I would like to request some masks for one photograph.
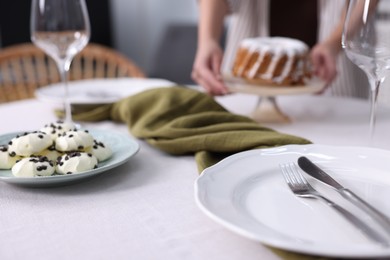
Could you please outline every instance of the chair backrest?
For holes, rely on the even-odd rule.
[[[29,98],[34,97],[34,91],[38,88],[60,81],[58,70],[53,60],[41,50],[31,43],[24,43],[4,48],[0,50],[0,103]],[[69,81],[76,80],[98,78],[133,77],[139,77],[144,78],[145,74],[133,61],[120,53],[108,47],[90,42],[83,50],[83,51],[74,58],[70,69],[69,76]]]

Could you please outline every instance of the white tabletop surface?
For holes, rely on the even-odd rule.
[[[170,156],[150,146],[141,140],[137,140],[141,147],[137,155],[124,165],[87,181],[63,187],[49,188],[23,188],[0,182],[0,259],[190,259],[279,259],[267,247],[231,232],[214,222],[199,210],[194,201],[194,182],[198,176],[197,168],[193,156]],[[279,131],[304,137],[318,144],[343,145],[367,145],[369,105],[366,101],[353,99],[324,97],[307,95],[278,97],[278,102],[282,110],[291,117],[292,122],[287,124],[269,124],[269,126]],[[44,124],[55,120],[51,104],[35,100],[26,100],[0,105],[0,113],[2,120],[0,127],[0,134],[40,128]],[[257,97],[243,94],[235,94],[218,98],[219,102],[233,112],[248,115],[255,107]],[[378,114],[377,135],[381,141],[379,146],[390,150],[390,110],[381,108]],[[85,128],[105,129],[130,135],[125,125],[108,122],[100,122],[91,124],[84,124]]]

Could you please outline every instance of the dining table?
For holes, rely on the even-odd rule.
[[[83,128],[108,131],[126,136],[139,145],[139,151],[126,162],[101,174],[78,182],[50,187],[31,187],[0,181],[0,259],[168,259],[173,260],[194,259],[255,260],[264,259],[269,260],[284,259],[283,254],[279,254],[268,245],[241,235],[221,225],[202,211],[196,203],[194,185],[200,174],[193,155],[172,155],[160,150],[146,142],[133,136],[126,125],[122,123],[105,120],[97,122],[79,122]],[[316,144],[335,146],[353,146],[362,147],[371,146],[390,151],[390,108],[383,105],[378,106],[376,127],[373,141],[369,137],[369,100],[346,97],[339,97],[311,94],[277,96],[278,107],[290,118],[288,122],[262,122],[261,124],[277,131],[306,138]],[[0,127],[0,135],[37,129],[46,124],[57,120],[54,104],[34,98],[0,104],[0,113],[2,120]],[[253,94],[234,93],[216,97],[215,100],[232,113],[250,116],[256,107],[259,97]]]

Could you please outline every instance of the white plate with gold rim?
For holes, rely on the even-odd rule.
[[[300,253],[333,257],[353,258],[390,257],[390,247],[383,247],[370,241],[353,226],[329,207],[317,200],[295,197],[285,182],[279,169],[279,163],[294,161],[300,156],[305,155],[323,168],[342,184],[356,193],[389,216],[390,212],[390,151],[365,147],[341,147],[310,144],[311,145],[290,145],[267,149],[252,150],[235,154],[204,170],[195,183],[195,196],[197,204],[204,213],[220,224],[234,232],[243,236],[263,243],[270,246]],[[337,192],[307,175],[305,175],[314,187],[331,199],[337,202],[360,217],[368,224],[380,230],[378,226],[367,216],[352,204],[342,198]]]
[[[139,150],[139,144],[130,137],[122,134],[111,131],[88,129],[95,139],[100,141],[111,148],[113,154],[109,159],[98,164],[98,168],[80,173],[75,174],[32,177],[15,177],[10,170],[0,170],[0,180],[12,184],[29,187],[48,187],[65,185],[78,182],[110,170],[123,164],[130,160]],[[14,137],[21,132],[17,133],[13,133],[5,134],[0,136],[0,145],[6,144]]]

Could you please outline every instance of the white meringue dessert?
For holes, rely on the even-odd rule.
[[[21,157],[16,155],[12,156],[9,154],[7,145],[0,145],[0,169],[11,169],[12,167],[16,162],[16,161],[21,159]]]
[[[64,133],[71,130],[76,130],[76,125],[72,123],[62,121],[58,121],[54,123],[46,124],[42,129],[41,127],[40,131],[45,133],[49,135],[54,140],[58,137],[62,135]]]
[[[56,162],[58,157],[62,156],[63,154],[63,152],[60,152],[55,149],[55,145],[53,144],[44,150],[36,154],[33,155],[38,156],[46,156],[48,159],[53,161]]]
[[[83,172],[94,169],[98,167],[98,161],[96,157],[89,153],[76,151],[74,152],[66,153],[57,159],[56,172],[59,174],[74,174]]]
[[[52,145],[53,141],[50,136],[45,133],[38,131],[33,132],[27,132],[23,134],[17,136],[12,139],[8,144],[8,151],[11,156],[15,155],[27,157],[40,152]]]
[[[94,142],[94,139],[92,135],[86,130],[71,130],[66,132],[65,132],[60,136],[56,138],[55,142],[55,146],[56,150],[63,152],[78,151],[86,149],[92,146]]]
[[[36,157],[26,157],[16,162],[12,168],[12,174],[17,177],[25,177],[46,176],[50,176],[54,174],[55,172],[55,166],[52,160],[51,162],[47,157],[42,156],[38,156]]]
[[[97,158],[99,162],[102,162],[108,159],[112,156],[113,153],[110,147],[106,145],[103,142],[97,141],[95,138],[93,146],[89,147],[91,148],[86,149],[86,152],[90,153],[93,155]]]

